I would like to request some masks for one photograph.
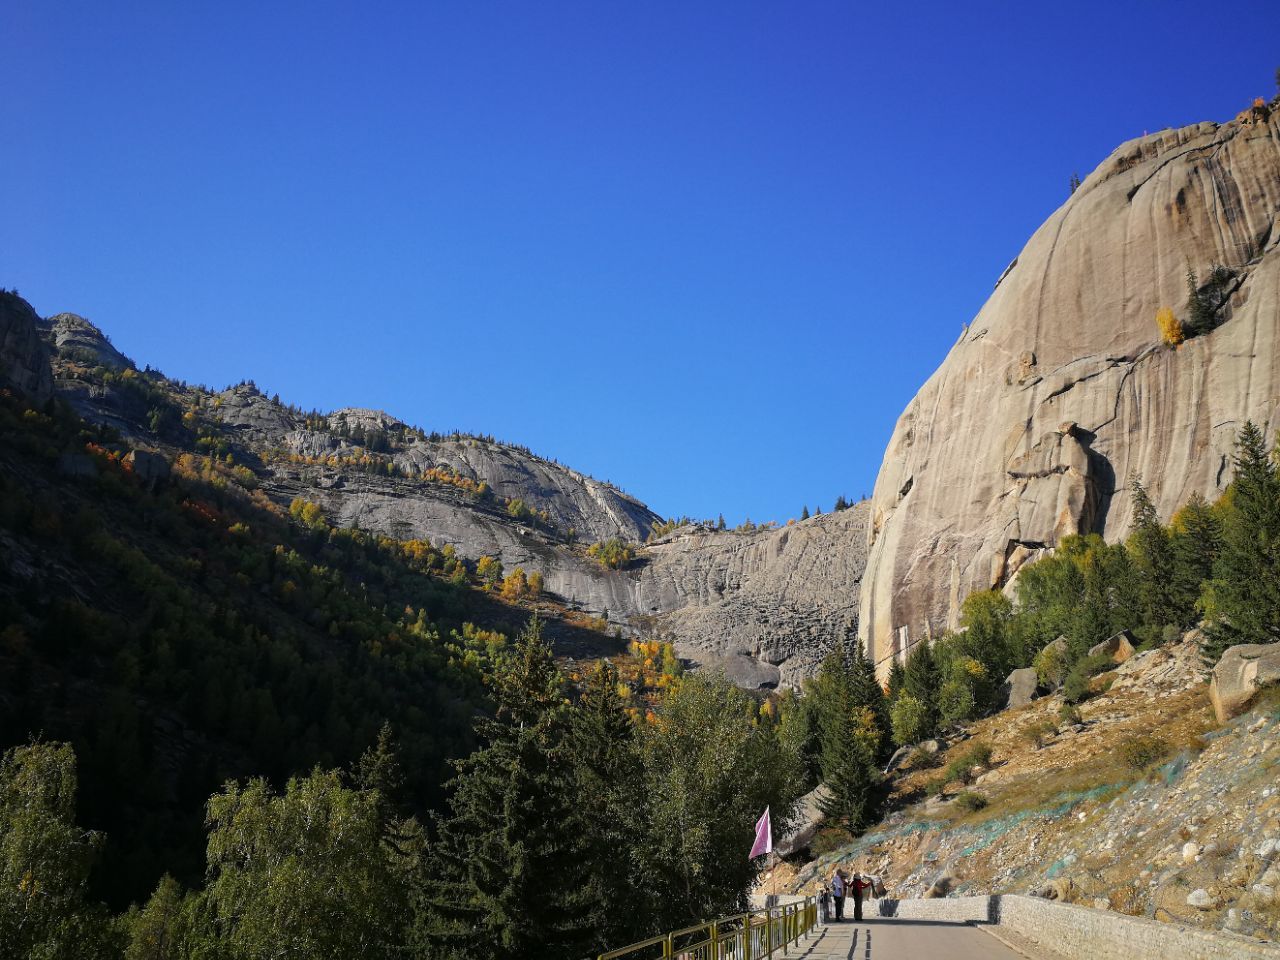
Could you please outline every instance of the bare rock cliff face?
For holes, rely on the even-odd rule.
[[[821,515],[789,526],[751,533],[711,532],[687,528],[643,549],[641,566],[634,577],[634,605],[638,614],[656,614],[677,639],[677,650],[707,669],[723,669],[732,680],[746,687],[793,685],[812,673],[834,640],[856,632],[858,599],[865,561],[866,502],[839,512]]]
[[[859,590],[865,559],[867,504],[784,527],[745,533],[684,526],[662,540],[639,548],[637,560],[623,570],[607,570],[548,531],[510,519],[496,503],[485,504],[455,487],[415,480],[290,467],[277,467],[268,488],[281,500],[300,495],[320,504],[331,521],[405,539],[423,537],[438,545],[451,544],[467,557],[497,556],[508,571],[517,567],[542,573],[546,589],[569,604],[631,630],[647,617],[674,639],[678,653],[705,669],[722,670],[735,682],[749,689],[794,684],[812,671],[833,640],[855,630]]]
[[[1196,490],[1212,499],[1228,482],[1231,447],[1239,427],[1250,417],[1272,434],[1280,419],[1280,113],[1267,118],[1245,115],[1226,125],[1206,123],[1152,135],[1120,146],[1036,233],[997,284],[994,294],[901,416],[886,452],[871,503],[868,562],[860,606],[860,630],[879,659],[957,623],[959,602],[971,591],[1006,585],[1020,566],[1071,533],[1097,531],[1112,539],[1126,535],[1131,521],[1126,485],[1140,475],[1165,519]],[[1217,326],[1174,349],[1163,344],[1154,316],[1164,306],[1188,321],[1187,271],[1206,279],[1215,263],[1234,272],[1215,294]]]
[[[38,406],[49,400],[53,392],[53,380],[47,351],[39,331],[40,318],[27,302],[16,294],[0,291],[0,387],[15,388]]]

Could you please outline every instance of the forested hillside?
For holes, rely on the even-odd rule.
[[[170,475],[146,478],[110,429],[89,426],[55,400],[39,412],[8,391],[0,399],[0,651],[0,737],[7,746],[34,736],[69,741],[79,757],[81,821],[108,834],[101,893],[118,906],[147,893],[163,869],[189,880],[202,872],[203,803],[224,779],[254,774],[279,779],[311,768],[349,763],[371,745],[385,722],[399,735],[410,805],[423,810],[439,803],[450,759],[473,747],[472,716],[486,704],[482,673],[528,613],[479,588],[477,576],[460,558],[422,541],[399,541],[330,526],[305,502],[289,515],[255,491],[234,466],[202,454],[179,457]]]

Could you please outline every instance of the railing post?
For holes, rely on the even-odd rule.
[[[664,960],[672,960],[673,956],[673,933],[668,933],[663,943],[663,956]]]
[[[752,953],[752,914],[746,914],[743,930],[743,956],[744,960],[753,960]]]
[[[718,925],[718,921],[713,921],[710,926],[710,960],[719,960],[719,948]]]

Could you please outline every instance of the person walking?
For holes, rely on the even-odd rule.
[[[859,873],[855,873],[850,883],[854,904],[854,918],[855,922],[861,922],[863,918],[862,910],[864,891],[872,887],[872,882],[864,877]]]
[[[833,874],[831,885],[835,911],[835,922],[843,922],[844,901],[846,894],[846,877],[842,869],[837,868]]]
[[[818,902],[819,922],[824,925],[830,921],[831,915],[831,895],[829,885],[823,884],[818,896]]]

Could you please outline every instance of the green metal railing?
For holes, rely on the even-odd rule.
[[[786,956],[790,947],[816,927],[818,914],[816,898],[810,896],[801,901],[711,921],[661,935],[598,955],[598,960],[765,960],[780,952]]]

